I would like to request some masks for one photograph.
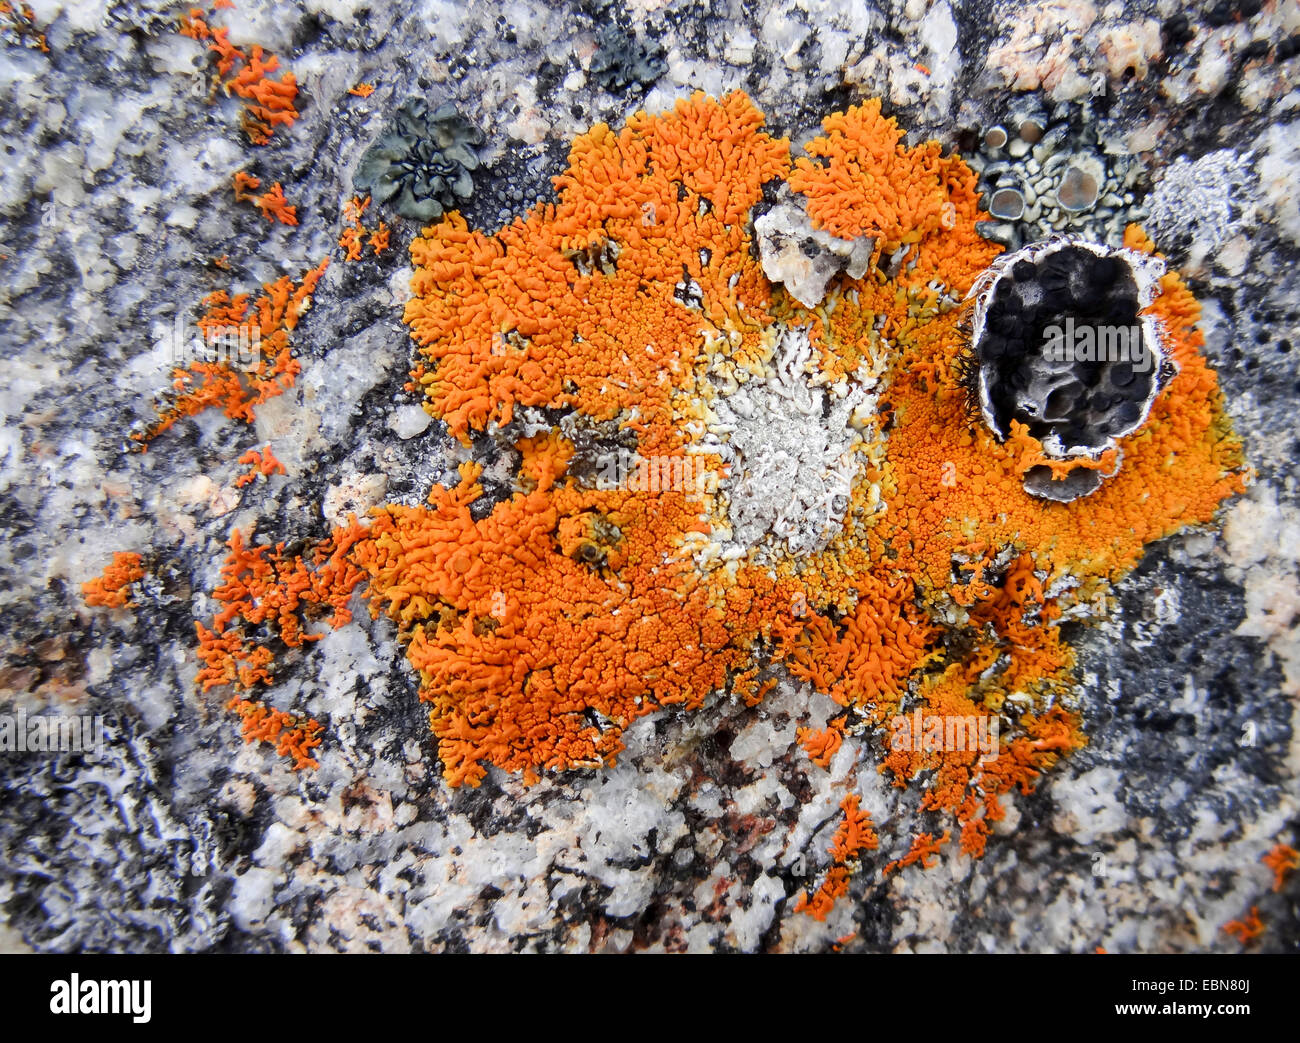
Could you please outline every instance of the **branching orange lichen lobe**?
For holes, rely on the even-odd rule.
[[[827,728],[823,730],[816,730],[802,727],[798,729],[796,735],[798,741],[813,763],[823,768],[829,768],[831,759],[843,743],[845,723],[848,715],[840,715],[830,721]]]
[[[796,912],[805,912],[818,921],[824,921],[832,908],[836,899],[847,893],[850,876],[862,852],[878,849],[879,837],[871,827],[870,815],[860,809],[860,796],[852,793],[840,802],[843,818],[834,835],[829,849],[832,859],[832,864],[821,884],[811,897],[806,893],[801,894],[794,907]]]
[[[83,598],[88,606],[116,608],[133,607],[134,603],[129,600],[129,587],[144,577],[141,554],[137,552],[114,552],[112,563],[106,567],[102,575],[82,585]]]
[[[272,474],[285,474],[286,470],[282,463],[276,459],[269,444],[263,450],[251,449],[241,455],[238,462],[251,467],[248,472],[236,479],[236,487],[242,487],[252,483],[258,475],[268,476]]]
[[[344,204],[342,215],[345,225],[337,244],[344,250],[344,260],[350,262],[361,259],[366,236],[369,235],[369,243],[375,255],[379,255],[388,248],[390,231],[385,222],[380,220],[377,227],[373,232],[369,232],[362,223],[361,217],[371,202],[369,195],[363,200],[355,196]]]
[[[297,286],[287,275],[263,286],[263,294],[250,306],[248,294],[229,295],[225,290],[211,294],[202,301],[206,310],[197,323],[207,343],[217,345],[232,331],[241,331],[241,342],[256,343],[256,357],[249,366],[240,369],[226,360],[192,362],[188,368],[173,371],[173,398],[157,420],[146,429],[131,436],[141,449],[183,417],[193,416],[209,408],[220,408],[230,418],[253,423],[256,406],[291,389],[302,367],[292,352],[290,336],[310,304],[310,297],[329,264],[327,257],[315,268],[305,273]]]
[[[950,832],[945,830],[942,836],[936,840],[931,833],[923,833],[916,836],[908,852],[900,859],[889,862],[883,870],[884,875],[888,875],[896,870],[918,863],[925,869],[933,868],[937,863],[934,859],[940,850],[950,839]]]
[[[274,182],[270,190],[257,199],[256,204],[268,221],[277,220],[282,224],[294,226],[298,224],[296,213],[296,206],[287,203],[280,182]]]
[[[1249,944],[1263,934],[1266,926],[1259,915],[1257,906],[1252,906],[1247,914],[1239,920],[1232,920],[1222,925],[1222,930],[1233,936],[1243,945]]]
[[[193,8],[179,20],[178,32],[182,35],[207,44],[215,56],[217,72],[226,94],[238,97],[243,102],[242,125],[250,143],[261,146],[270,141],[276,126],[290,127],[300,114],[293,105],[297,95],[297,83],[293,72],[283,72],[277,80],[268,75],[279,70],[279,58],[267,54],[260,45],[253,45],[249,53],[229,42],[229,27],[211,27],[200,8]]]
[[[261,180],[242,171],[237,171],[233,177],[233,187],[236,200],[254,203],[269,223],[278,220],[281,224],[297,226],[296,206],[290,205],[284,195],[282,185],[278,182],[274,182],[269,190],[259,195],[257,191],[261,184]]]
[[[237,201],[253,201],[257,198],[255,194],[261,185],[260,179],[240,169],[233,176],[233,191]]]
[[[1300,867],[1300,853],[1294,847],[1278,841],[1260,860],[1274,873],[1273,892],[1280,892],[1290,872]]]
[[[294,770],[313,769],[320,767],[309,751],[320,746],[323,726],[312,718],[303,718],[236,696],[227,704],[227,708],[241,718],[241,732],[246,742],[266,742],[275,746],[277,755],[292,759]]]
[[[306,633],[305,625],[318,619],[338,628],[352,619],[347,603],[365,575],[348,557],[365,532],[354,518],[306,556],[286,554],[284,545],[250,544],[238,528],[231,533],[228,556],[221,569],[224,582],[212,595],[224,608],[214,617],[210,628],[197,621],[198,656],[203,665],[195,679],[203,691],[222,685],[237,689],[226,705],[243,719],[245,739],[275,741],[279,755],[293,757],[295,769],[317,766],[308,751],[320,745],[320,723],[263,707],[244,693],[272,682],[274,656],[271,646],[248,635],[266,629],[287,648],[299,648],[323,635]]]

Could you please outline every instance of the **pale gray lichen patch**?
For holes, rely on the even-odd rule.
[[[768,373],[719,396],[712,404],[714,419],[698,450],[721,455],[728,472],[718,491],[730,529],[723,534],[720,548],[723,560],[760,547],[802,555],[824,548],[842,526],[854,484],[868,461],[868,446],[862,434],[872,424],[876,405],[876,374],[864,367],[858,380],[818,384],[812,347],[806,329],[794,328],[780,332]]]
[[[1240,270],[1234,259],[1238,251],[1223,252],[1228,245],[1255,223],[1255,177],[1251,169],[1249,154],[1225,149],[1209,153],[1193,161],[1183,155],[1162,173],[1148,201],[1149,214],[1147,228],[1162,248],[1186,255],[1186,265],[1194,269],[1209,261],[1217,266]]]

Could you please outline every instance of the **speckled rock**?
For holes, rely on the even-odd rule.
[[[1277,895],[1259,856],[1300,829],[1300,557],[1295,414],[1300,397],[1300,231],[1294,186],[1297,14],[1285,3],[1217,27],[1171,0],[937,3],[818,0],[628,5],[622,31],[648,55],[633,78],[605,76],[600,23],[589,4],[244,0],[214,16],[239,44],[261,43],[298,76],[300,118],[257,149],[240,133],[240,103],[218,89],[205,46],[174,31],[186,4],[32,0],[49,54],[20,32],[0,37],[0,340],[5,346],[0,398],[0,711],[101,714],[106,740],[101,754],[0,754],[0,946],[51,951],[829,950],[837,944],[873,951],[1238,950],[1219,925],[1257,903],[1270,926],[1257,948],[1296,949],[1296,879]],[[756,708],[716,692],[698,713],[663,712],[630,727],[618,767],[547,776],[533,788],[493,770],[479,789],[449,790],[393,626],[364,611],[289,665],[269,701],[306,708],[330,726],[317,772],[297,775],[266,749],[242,745],[219,696],[195,690],[194,618],[211,614],[224,542],[234,527],[305,540],[377,502],[423,503],[433,482],[452,483],[466,452],[406,389],[410,348],[402,319],[415,224],[375,205],[391,226],[390,250],[345,264],[336,245],[357,162],[406,97],[453,104],[484,132],[465,220],[491,232],[552,193],[571,139],[602,120],[616,126],[639,107],[660,110],[691,90],[748,90],[776,133],[807,141],[825,113],[878,94],[911,136],[969,151],[1018,104],[1088,106],[1089,133],[1141,172],[1111,217],[1131,213],[1151,184],[1169,265],[1192,267],[1209,353],[1257,476],[1248,495],[1227,506],[1224,529],[1185,533],[1153,547],[1100,626],[1075,635],[1089,746],[1013,802],[982,859],[948,856],[932,872],[860,873],[824,923],[794,911],[795,898],[826,864],[840,799],[855,791],[875,822],[917,821],[916,794],[892,788],[878,771],[880,739],[847,741],[823,772],[796,745],[798,727],[823,728],[839,707],[787,678]],[[212,412],[179,423],[143,455],[126,445],[170,380],[166,333],[206,295],[300,274],[333,256],[293,341],[304,372],[248,426]],[[88,610],[79,589],[124,548],[144,554],[150,574],[134,609]],[[300,223],[288,228],[231,201],[231,177],[241,169],[283,185]],[[1179,205],[1174,184],[1202,185],[1225,151],[1239,196],[1222,216]],[[270,444],[288,472],[239,486],[241,453]],[[481,479],[491,493],[509,486],[509,461],[491,459]],[[882,836],[881,862],[905,851],[904,832]]]

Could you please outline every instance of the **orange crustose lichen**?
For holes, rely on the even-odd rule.
[[[720,690],[752,706],[786,676],[825,694],[842,709],[823,730],[801,729],[799,744],[823,768],[852,737],[879,747],[878,769],[894,786],[918,789],[928,829],[895,828],[882,871],[933,865],[957,830],[961,852],[980,856],[1009,793],[1031,791],[1043,773],[1084,742],[1063,621],[1088,617],[1154,540],[1213,517],[1217,505],[1243,487],[1241,450],[1225,419],[1214,374],[1201,355],[1196,301],[1173,273],[1152,306],[1178,369],[1141,429],[1122,440],[1123,466],[1096,494],[1058,505],[1024,492],[1022,448],[971,422],[960,377],[962,299],[999,249],[981,239],[974,174],[934,143],[908,148],[874,101],[830,118],[797,160],[741,92],[716,100],[698,94],[663,115],[635,114],[620,131],[601,124],[575,140],[553,203],[540,204],[493,235],[474,230],[454,211],[412,242],[413,294],[404,313],[418,352],[409,387],[463,445],[494,438],[516,463],[513,489],[489,500],[478,463],[462,464],[456,484],[434,486],[423,504],[387,504],[296,555],[232,537],[222,611],[201,634],[204,686],[229,684],[244,693],[273,679],[272,637],[300,648],[308,621],[343,623],[350,593],[363,588],[372,612],[393,619],[419,683],[448,783],[477,785],[492,766],[535,780],[542,772],[613,764],[630,723],[670,705],[692,710]],[[843,521],[820,547],[796,552],[775,538],[732,545],[735,479],[705,435],[727,390],[769,378],[786,340],[798,337],[812,350],[800,379],[841,396],[869,379],[874,397],[856,422]],[[809,311],[766,279],[754,253],[752,212],[768,184],[782,180],[805,198],[814,223],[840,237],[871,236],[878,260],[860,279],[839,276],[822,305]],[[825,878],[800,906],[823,918],[865,855],[882,843],[850,794]],[[997,722],[996,745],[930,743],[928,721]],[[600,481],[600,453],[618,450],[655,463],[652,480]],[[344,212],[353,234],[343,249],[360,256],[361,200]],[[704,488],[673,480],[699,465],[722,480]],[[1134,228],[1128,245],[1153,249]]]
[[[294,770],[319,767],[318,762],[310,755],[310,751],[321,744],[320,734],[324,728],[318,721],[269,708],[257,702],[235,695],[226,706],[241,719],[241,732],[246,742],[265,742],[274,746],[278,755],[292,759]]]
[[[1274,873],[1273,892],[1280,892],[1289,873],[1300,867],[1300,853],[1295,848],[1279,841],[1269,852],[1262,856],[1261,861]]]
[[[143,578],[142,556],[136,552],[115,552],[112,563],[105,569],[102,575],[82,585],[82,592],[86,604],[93,607],[131,607],[133,603],[129,601],[129,586]]]
[[[220,408],[227,416],[252,424],[257,406],[291,388],[302,367],[291,351],[290,335],[309,307],[311,295],[329,263],[327,258],[317,267],[306,272],[297,286],[287,275],[263,286],[264,291],[251,306],[247,292],[232,296],[221,290],[203,299],[204,312],[198,323],[205,344],[212,349],[228,348],[232,340],[247,357],[233,362],[228,358],[197,360],[173,372],[173,396],[156,421],[145,430],[131,435],[143,447],[182,418],[195,415],[209,408]]]
[[[810,898],[806,892],[796,901],[795,911],[805,911],[817,920],[825,920],[836,900],[848,891],[850,877],[861,853],[879,847],[879,837],[871,828],[870,816],[859,808],[860,798],[856,793],[843,798],[840,806],[843,818],[833,838],[829,851],[832,858],[832,864],[823,881]]]
[[[1258,906],[1252,906],[1247,914],[1240,919],[1229,921],[1222,925],[1222,930],[1236,938],[1241,944],[1245,945],[1253,941],[1263,934],[1266,926],[1259,915]]]
[[[34,9],[28,4],[14,4],[7,0],[0,0],[0,34],[9,36],[12,40],[45,53],[49,53],[46,35],[37,28]]]
[[[268,222],[278,221],[284,225],[297,226],[296,206],[288,204],[280,182],[274,182],[269,190],[260,194],[256,194],[261,185],[260,179],[252,176],[243,171],[237,171],[233,177],[233,187],[235,198],[240,201],[250,202],[259,209]]]
[[[279,71],[279,59],[274,55],[267,55],[261,46],[253,45],[250,51],[241,50],[229,41],[229,29],[210,27],[201,8],[193,8],[180,21],[179,34],[207,44],[215,56],[217,71],[226,94],[238,97],[243,103],[242,126],[250,144],[263,145],[270,141],[276,127],[291,127],[299,114],[294,104],[298,92],[296,78],[292,72],[283,72],[277,79],[269,75]]]
[[[342,214],[345,225],[337,244],[344,250],[344,261],[352,262],[361,259],[364,244],[368,241],[373,253],[377,256],[389,248],[390,228],[381,218],[373,232],[363,225],[361,218],[371,201],[370,196],[366,196],[364,200],[354,196],[344,205]]]
[[[235,483],[237,487],[243,487],[253,482],[259,474],[263,476],[269,476],[273,474],[286,474],[286,469],[274,455],[269,444],[262,450],[250,449],[239,457],[239,464],[249,465],[249,470],[238,478]]]

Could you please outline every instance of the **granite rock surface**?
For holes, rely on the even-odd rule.
[[[101,714],[106,738],[101,756],[0,753],[0,940],[7,948],[58,951],[760,950],[1019,951],[1239,950],[1220,926],[1256,904],[1269,927],[1252,948],[1294,952],[1300,940],[1296,878],[1277,894],[1260,856],[1300,828],[1300,428],[1300,213],[1295,179],[1300,149],[1300,7],[1292,0],[1188,9],[1173,0],[995,0],[640,2],[616,9],[605,3],[247,0],[213,14],[239,44],[260,43],[298,77],[300,119],[257,149],[243,137],[235,100],[214,96],[205,46],[175,31],[189,3],[32,0],[30,24],[0,15],[0,346],[0,621],[0,712]],[[393,627],[360,611],[281,678],[271,702],[305,707],[331,727],[317,772],[299,775],[263,747],[244,746],[217,696],[196,691],[193,618],[209,616],[226,538],[236,526],[305,539],[381,501],[421,502],[433,482],[454,482],[458,447],[405,389],[411,345],[401,320],[414,222],[395,223],[388,253],[330,266],[294,339],[304,371],[292,391],[263,405],[252,428],[210,412],[179,424],[143,454],[128,446],[169,381],[168,333],[206,293],[300,274],[333,255],[357,163],[399,105],[415,93],[457,106],[484,134],[466,220],[491,232],[550,193],[573,135],[690,93],[746,89],[774,129],[801,145],[826,113],[877,95],[910,133],[972,154],[1025,103],[1049,114],[1059,149],[1101,149],[1124,179],[1099,188],[1095,228],[1149,214],[1152,235],[1204,304],[1206,345],[1256,477],[1215,526],[1154,545],[1103,624],[1074,633],[1090,744],[1015,803],[981,860],[951,853],[931,872],[860,874],[824,924],[793,909],[821,867],[847,786],[879,824],[915,814],[915,795],[888,786],[868,745],[847,742],[823,772],[795,744],[798,726],[823,727],[838,707],[790,680],[754,709],[717,695],[695,714],[664,712],[633,725],[616,768],[549,775],[535,786],[493,770],[479,789],[449,789]],[[139,550],[152,563],[144,596],[133,610],[89,610],[79,593],[118,550]],[[287,227],[231,200],[231,176],[241,169],[284,184],[299,224]],[[240,453],[269,443],[288,473],[238,487]],[[898,857],[907,838],[882,836],[882,857]],[[1002,148],[1010,173],[1035,160]]]

